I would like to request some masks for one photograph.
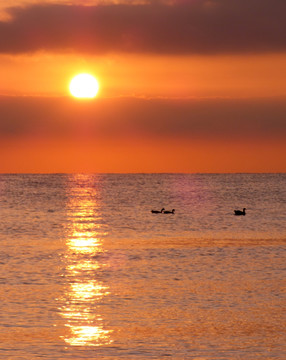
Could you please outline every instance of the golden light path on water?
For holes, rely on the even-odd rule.
[[[63,338],[68,345],[75,346],[98,346],[110,344],[112,341],[110,337],[111,331],[104,329],[102,316],[97,311],[97,304],[103,297],[109,294],[108,287],[96,279],[96,273],[105,265],[96,260],[96,255],[103,253],[102,242],[102,235],[104,234],[97,221],[100,216],[96,202],[96,189],[86,186],[81,186],[85,181],[85,175],[74,175],[70,181],[69,194],[69,201],[67,207],[67,214],[71,221],[66,242],[67,251],[65,256],[66,264],[66,277],[69,281],[67,292],[64,296],[65,304],[61,307],[60,312],[61,316],[65,319],[65,326],[69,329]]]

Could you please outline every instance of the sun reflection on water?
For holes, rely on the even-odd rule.
[[[96,236],[96,232],[91,233],[87,234],[84,232],[74,231],[72,237],[68,239],[68,243],[69,249],[75,252],[75,253],[86,254],[91,254],[97,251],[101,244],[100,241]]]
[[[63,337],[66,344],[73,346],[97,346],[106,345],[111,343],[111,330],[105,329],[103,320],[99,312],[99,301],[109,294],[108,287],[98,280],[97,276],[105,265],[98,257],[104,253],[103,244],[103,237],[105,233],[100,221],[100,210],[96,200],[96,188],[91,184],[92,178],[88,175],[74,175],[71,180],[68,190],[69,200],[67,207],[67,214],[71,224],[67,230],[66,244],[67,248],[65,256],[66,266],[66,278],[68,282],[67,290],[63,297],[64,303],[60,308],[60,314],[65,320],[65,325],[68,330]]]
[[[101,327],[95,326],[73,326],[72,325],[71,330],[73,336],[66,340],[70,345],[77,346],[84,346],[88,345],[99,346],[103,344],[103,338],[107,344],[108,342],[109,344],[108,337],[109,331],[105,330],[104,331]]]

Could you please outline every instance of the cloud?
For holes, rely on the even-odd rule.
[[[199,54],[280,52],[286,50],[286,24],[285,20],[286,6],[285,0],[206,0],[181,1],[177,0],[169,4],[163,2],[152,1],[144,5],[120,4],[114,4],[90,6],[47,4],[11,8],[9,12],[11,16],[10,20],[0,22],[0,53],[24,53],[42,50],[57,52],[71,51],[92,54],[102,54],[112,52],[171,54]]]
[[[286,138],[286,106],[285,99],[205,99],[197,100],[193,99],[185,100],[124,98],[110,99],[97,99],[93,101],[78,101],[68,98],[0,97],[0,138],[23,137],[58,138],[90,137],[95,139],[106,138],[115,138],[122,139],[128,136],[132,137],[155,138],[216,139],[221,138],[230,139],[239,138],[247,139],[268,138]]]

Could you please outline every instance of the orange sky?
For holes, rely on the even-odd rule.
[[[120,2],[80,1],[78,7],[75,1],[18,1],[13,2],[13,10],[7,8],[7,2],[0,1],[0,139],[0,172],[218,172],[285,172],[286,134],[286,55],[285,26],[282,14],[286,5],[268,0],[233,1],[219,0]],[[92,100],[76,100],[69,95],[68,86],[72,77],[81,72],[91,72],[100,82],[98,97]]]

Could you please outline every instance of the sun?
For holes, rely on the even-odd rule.
[[[69,88],[71,95],[77,98],[93,98],[97,95],[99,88],[99,84],[95,77],[90,74],[86,73],[82,73],[77,75],[72,79],[70,83]]]

